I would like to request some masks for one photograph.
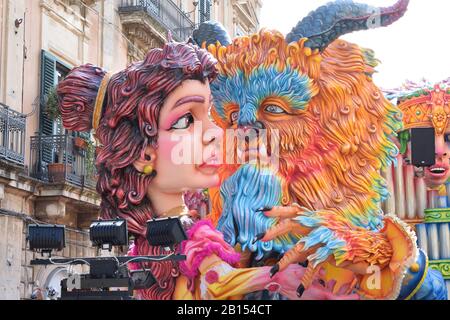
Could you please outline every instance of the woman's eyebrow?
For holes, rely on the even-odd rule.
[[[173,109],[178,107],[184,104],[189,103],[195,102],[196,103],[205,103],[205,98],[202,96],[188,96],[180,99],[176,102],[173,108]]]

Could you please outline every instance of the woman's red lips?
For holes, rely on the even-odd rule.
[[[221,165],[217,157],[215,156],[207,160],[202,164],[199,167],[199,168],[204,169],[216,169],[220,168]]]
[[[200,164],[199,168],[220,168],[220,164],[209,164],[205,163],[201,165]]]
[[[438,177],[446,175],[449,169],[449,167],[448,165],[440,164],[435,164],[435,165],[427,169],[431,175]]]

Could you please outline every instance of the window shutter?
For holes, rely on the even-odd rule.
[[[52,90],[55,85],[56,67],[56,58],[46,51],[42,50],[41,55],[41,76],[40,99],[40,111],[39,116],[40,134],[45,136],[49,135],[53,135],[53,121],[48,116],[45,112],[45,103],[47,94]],[[51,163],[54,161],[53,157],[52,146],[44,144],[42,147],[42,159],[44,163]]]
[[[200,0],[199,12],[200,14],[200,22],[202,23],[210,20],[211,18],[211,1],[209,0]]]
[[[43,50],[41,56],[41,86],[40,95],[41,99],[40,118],[40,130],[43,135],[53,135],[53,122],[48,116],[45,112],[45,100],[48,93],[53,89],[55,85],[56,67],[56,60],[54,56],[47,52]]]
[[[89,132],[79,132],[79,137],[80,137],[86,140],[90,140],[91,136],[91,133]]]
[[[206,21],[209,21],[211,18],[211,1],[209,0],[205,0],[206,3],[205,16]]]

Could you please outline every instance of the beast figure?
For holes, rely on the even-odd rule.
[[[263,30],[256,34],[237,38],[231,41],[218,24],[210,22],[202,25],[194,33],[193,40],[207,48],[218,59],[219,77],[212,87],[215,105],[211,113],[216,122],[224,129],[234,128],[267,132],[268,137],[276,132],[279,137],[279,163],[277,170],[254,164],[225,166],[221,191],[211,191],[214,209],[211,217],[228,242],[239,247],[246,255],[248,264],[273,263],[272,275],[294,263],[301,263],[308,267],[298,290],[300,297],[319,270],[325,271],[325,278],[336,280],[336,291],[344,286],[366,299],[396,299],[401,293],[402,281],[407,270],[413,266],[419,255],[414,234],[408,226],[394,216],[384,215],[379,206],[387,196],[386,184],[379,171],[390,165],[399,151],[390,138],[401,128],[401,111],[387,101],[380,90],[373,82],[374,64],[367,59],[367,50],[337,38],[347,33],[379,26],[387,26],[401,18],[407,10],[409,0],[401,0],[389,8],[375,8],[350,1],[338,1],[319,8],[300,22],[286,37],[276,31]],[[265,145],[264,150],[270,158],[273,150]]]

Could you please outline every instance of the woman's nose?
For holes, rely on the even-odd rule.
[[[443,136],[439,136],[436,140],[435,153],[436,157],[440,158],[445,157],[449,155],[449,149],[444,140]]]
[[[220,141],[223,137],[223,130],[212,122],[208,121],[209,122],[205,128],[205,130],[203,133],[203,143],[206,145],[211,144],[211,143]]]

